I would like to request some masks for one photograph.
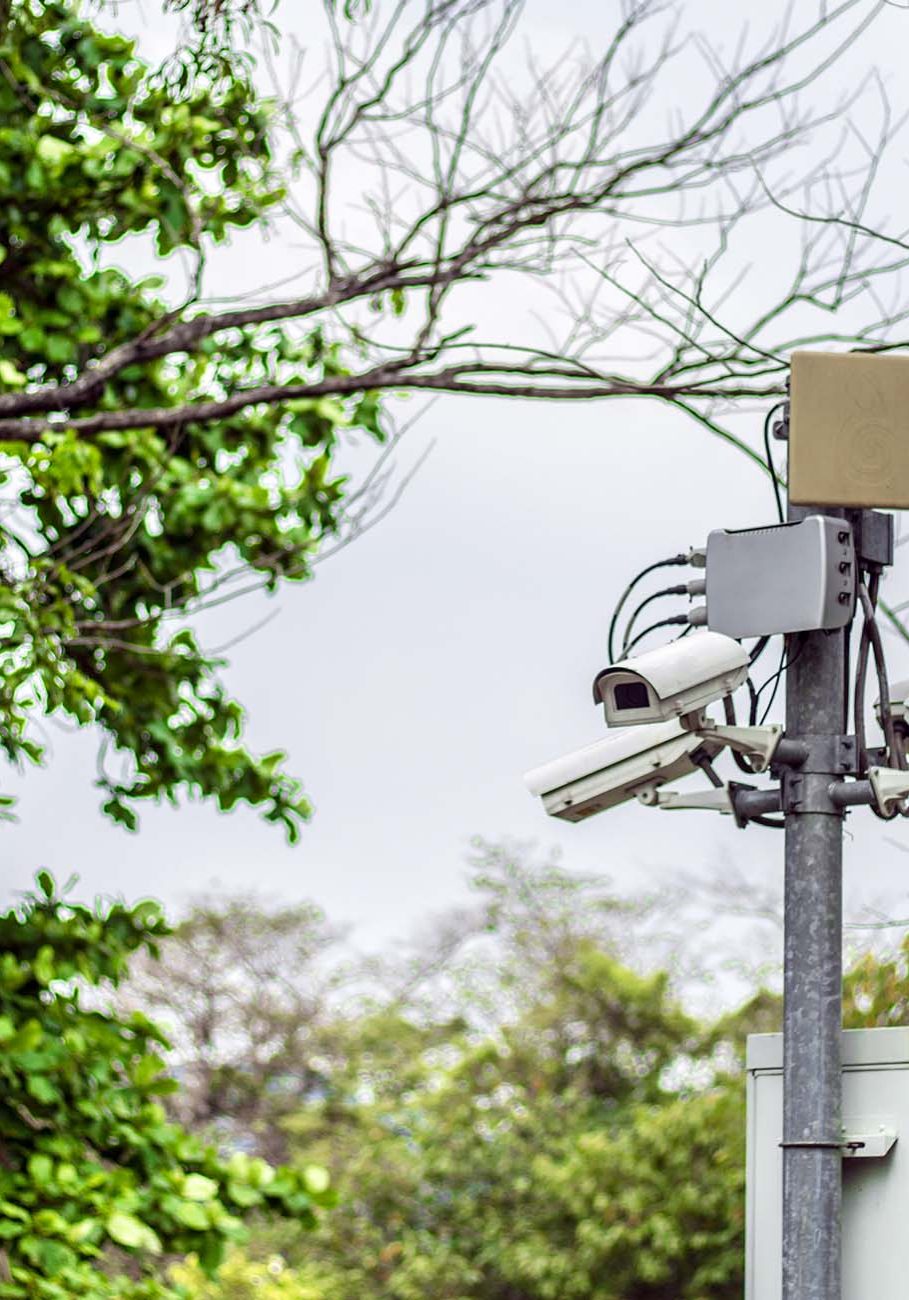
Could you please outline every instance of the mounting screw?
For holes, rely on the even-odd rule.
[[[845,605],[851,601],[851,594],[842,590],[838,595],[838,601],[841,605]]]
[[[842,545],[848,542],[850,538],[850,532],[847,530],[840,530],[838,533],[838,540]]]

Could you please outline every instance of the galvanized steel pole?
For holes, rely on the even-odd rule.
[[[785,828],[784,1087],[783,1156],[783,1300],[841,1300],[841,1164],[842,880],[842,811],[830,798],[830,783],[839,779],[835,771],[811,771],[807,768],[836,767],[835,761],[808,762],[784,792]],[[845,734],[846,633],[816,631],[789,637],[785,735],[794,738],[835,737]],[[790,521],[819,510],[831,516],[840,511],[790,506]],[[833,745],[821,742],[811,746],[814,753],[832,752]]]

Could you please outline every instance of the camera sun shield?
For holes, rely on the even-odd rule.
[[[663,722],[695,713],[730,694],[744,682],[749,664],[748,654],[737,641],[714,631],[703,630],[650,651],[624,660],[601,671],[593,682],[594,703],[603,704],[607,725],[616,726]]]

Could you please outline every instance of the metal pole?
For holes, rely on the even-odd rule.
[[[830,784],[839,779],[835,773],[805,770],[836,763],[812,761],[799,773],[792,773],[784,796],[785,822],[784,1094],[783,1141],[783,1300],[841,1300],[841,1072],[840,1049],[842,1006],[842,811],[830,798]],[[838,736],[845,733],[846,633],[816,631],[789,638],[785,735],[792,738]],[[790,507],[790,521],[810,513],[841,514],[836,509]],[[812,752],[831,752],[831,745],[817,744]]]

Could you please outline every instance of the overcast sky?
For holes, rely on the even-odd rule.
[[[2,782],[19,796],[19,823],[2,831],[5,896],[27,886],[37,866],[81,876],[80,893],[154,894],[175,908],[216,881],[226,891],[254,888],[285,899],[314,898],[336,919],[353,922],[362,943],[377,943],[408,931],[428,912],[464,898],[464,857],[471,835],[516,837],[561,846],[568,867],[603,870],[628,889],[683,869],[712,872],[733,861],[763,881],[781,878],[781,836],[754,827],[743,833],[713,814],[664,813],[631,804],[574,827],[547,819],[521,783],[525,769],[601,737],[604,725],[589,696],[592,676],[606,661],[605,632],[617,593],[643,563],[705,541],[709,529],[771,522],[774,508],[768,482],[742,457],[681,417],[646,401],[547,405],[445,396],[419,422],[401,451],[404,469],[432,442],[433,450],[396,509],[374,532],[324,565],[310,584],[222,610],[204,624],[208,644],[227,641],[275,611],[272,622],[231,650],[227,682],[249,711],[248,742],[258,749],[285,748],[315,805],[315,817],[294,849],[250,809],[223,816],[212,807],[146,808],[135,836],[103,820],[94,787],[96,738],[47,727],[48,766]],[[847,824],[847,890],[856,897],[904,893],[909,841],[904,822],[886,826],[860,811]],[[530,8],[527,36],[547,44],[586,34],[601,42],[615,6],[598,0],[563,0]],[[894,9],[858,44],[827,93],[875,62],[887,76],[903,76],[909,14]],[[224,295],[258,277],[268,282],[288,254],[279,244],[248,244],[219,264]],[[125,6],[118,19],[155,52],[168,38],[151,7]],[[707,30],[752,7],[686,0],[686,17]],[[892,597],[909,594],[909,565],[903,561],[887,584]],[[893,677],[909,676],[909,660],[894,642]],[[779,251],[757,242],[753,256],[772,260]],[[680,83],[663,89],[682,101],[691,88]],[[502,300],[493,308],[507,327],[511,305]],[[893,207],[905,206],[905,180],[893,194]],[[292,0],[284,0],[276,22],[289,22]],[[765,0],[763,15],[784,10],[777,0]],[[757,446],[760,415],[746,427]]]

